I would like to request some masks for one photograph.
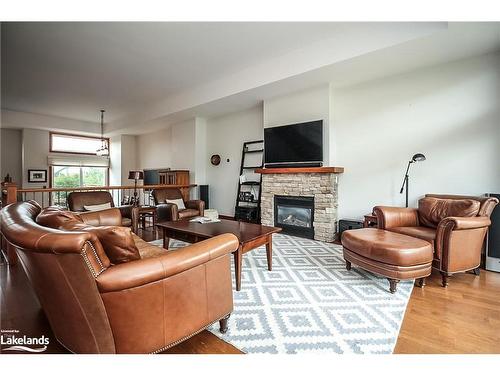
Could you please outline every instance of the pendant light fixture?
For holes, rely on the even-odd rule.
[[[108,157],[109,155],[108,141],[105,139],[103,135],[104,127],[103,119],[105,110],[102,109],[100,110],[101,114],[101,124],[100,122],[101,129],[101,142],[100,147],[96,150],[96,154],[97,156]]]

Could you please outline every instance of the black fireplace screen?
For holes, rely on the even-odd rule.
[[[279,196],[274,196],[274,206],[275,226],[283,228],[283,232],[289,234],[309,238],[314,238],[314,230],[313,226],[314,214],[314,197]]]
[[[278,204],[277,221],[279,224],[283,224],[310,228],[312,225],[311,219],[312,215],[312,209],[308,208],[298,207],[291,207],[279,205]]]

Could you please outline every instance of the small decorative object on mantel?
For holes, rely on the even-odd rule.
[[[29,169],[28,172],[28,182],[31,183],[42,183],[47,182],[47,170],[45,169]]]
[[[4,182],[7,183],[12,183],[12,178],[8,172],[7,174],[4,178]]]
[[[213,155],[212,155],[210,160],[212,165],[216,166],[220,164],[221,159],[220,155],[216,154],[215,154]]]

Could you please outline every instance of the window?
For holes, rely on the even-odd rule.
[[[109,162],[109,155],[97,156],[96,151],[103,145],[101,138],[68,134],[64,133],[50,132],[50,153],[48,156],[48,163],[50,167],[51,181],[50,188],[57,188],[64,190],[53,192],[52,197],[52,204],[66,206],[66,198],[72,188],[100,187],[108,185],[108,179],[110,163]],[[109,149],[109,139],[104,138],[104,145]]]
[[[51,167],[52,171],[52,187],[55,188],[93,187],[106,186],[108,177],[108,167],[74,166],[54,165]],[[62,206],[66,206],[67,192],[53,192],[52,199],[53,204]]]
[[[59,152],[77,154],[81,154],[96,155],[96,151],[101,147],[101,138],[97,137],[84,136],[50,132],[50,152]],[[109,139],[104,137],[104,142],[109,150]]]
[[[90,187],[107,186],[107,167],[84,167],[62,166],[55,165],[52,167],[53,173],[52,185],[54,188],[79,187]]]

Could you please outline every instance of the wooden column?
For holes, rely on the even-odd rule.
[[[17,184],[16,184],[12,182],[7,182],[3,185],[6,192],[7,190],[7,195],[5,203],[7,206],[7,204],[16,203],[17,201]]]

